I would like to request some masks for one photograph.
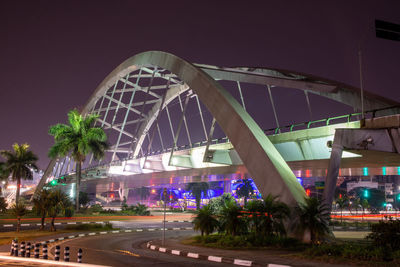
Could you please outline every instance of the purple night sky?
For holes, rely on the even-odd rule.
[[[40,157],[39,166],[44,169],[48,163],[47,151],[53,141],[47,133],[49,125],[65,121],[67,112],[75,107],[83,106],[99,83],[122,61],[140,52],[152,50],[160,50],[172,53],[189,61],[220,66],[259,66],[292,70],[332,79],[359,87],[359,77],[357,49],[360,42],[363,53],[365,89],[388,98],[400,102],[400,43],[376,38],[374,28],[374,19],[380,19],[400,24],[400,0],[374,1],[318,1],[239,1],[201,1],[197,5],[190,1],[30,1],[0,1],[0,119],[1,123],[0,140],[0,149],[10,149],[13,142],[28,142]]]

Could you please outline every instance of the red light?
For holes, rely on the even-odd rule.
[[[110,198],[114,198],[114,194],[110,194]]]
[[[342,198],[342,194],[339,194],[339,198],[341,199]]]
[[[173,198],[171,194],[169,197],[171,200]]]
[[[310,192],[311,193],[310,189],[306,189],[306,195],[309,196],[310,196]]]

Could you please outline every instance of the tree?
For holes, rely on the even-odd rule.
[[[20,202],[13,204],[13,206],[11,207],[11,211],[14,216],[17,217],[17,227],[16,231],[19,232],[20,230],[21,221],[21,217],[23,217],[27,212],[27,210],[25,204],[21,202]]]
[[[33,179],[33,171],[38,169],[35,162],[39,159],[33,152],[29,150],[29,145],[25,143],[20,145],[16,143],[13,146],[13,151],[9,151],[5,150],[1,151],[0,154],[6,159],[5,164],[5,172],[11,174],[12,181],[17,181],[16,196],[16,206],[18,206],[19,197],[20,195],[21,179],[29,180]]]
[[[213,213],[217,215],[219,215],[223,207],[225,207],[228,202],[236,203],[236,201],[234,197],[229,193],[225,193],[221,195],[221,196],[210,199],[208,206],[211,208]]]
[[[10,173],[9,172],[6,167],[6,164],[4,162],[0,162],[0,181],[7,181]],[[1,194],[1,190],[0,192]]]
[[[284,226],[284,221],[289,217],[290,213],[290,209],[286,204],[282,202],[277,200],[277,196],[273,196],[270,194],[266,196],[263,202],[262,209],[262,228],[264,229],[266,236],[270,236],[274,234],[279,235],[286,235],[286,230]]]
[[[214,232],[214,231],[218,226],[218,221],[210,206],[209,205],[205,205],[200,209],[196,212],[196,215],[192,223],[194,224],[194,230],[200,230],[202,236],[203,236],[205,232],[206,236]]]
[[[341,212],[341,222],[342,224],[343,216],[343,210],[347,204],[348,202],[348,198],[345,196],[341,197],[340,199],[340,197],[336,200],[336,204],[339,208]]]
[[[188,183],[186,189],[187,191],[191,191],[191,194],[195,197],[196,201],[196,210],[199,210],[200,208],[200,204],[202,196],[202,195],[206,195],[209,188],[209,187],[208,183],[204,182],[191,182],[193,183]]]
[[[364,220],[365,210],[366,208],[367,210],[370,206],[367,199],[363,199],[361,202],[362,214],[362,220]]]
[[[150,188],[148,187],[143,187],[139,188],[140,199],[143,200],[149,197],[150,193]]]
[[[220,216],[220,225],[221,229],[225,231],[228,234],[230,234],[234,236],[240,233],[241,230],[245,224],[243,222],[242,213],[241,215],[242,208],[235,203],[231,202],[227,202],[225,206],[222,208]]]
[[[295,227],[298,232],[304,235],[305,231],[309,231],[310,235],[311,243],[315,244],[329,232],[329,227],[328,225],[330,217],[329,216],[329,210],[327,206],[319,201],[317,198],[305,198],[305,203],[299,203],[295,210],[297,214],[295,221],[292,225]]]
[[[244,199],[244,205],[248,204],[247,203],[247,200],[254,191],[254,188],[252,187],[251,180],[247,179],[243,179],[238,182],[240,184],[237,189],[236,193],[238,197],[243,197]]]
[[[0,197],[0,211],[1,213],[5,213],[7,210],[8,205],[7,202],[6,202],[4,197]]]
[[[79,204],[83,206],[85,208],[88,204],[90,200],[88,194],[85,192],[80,192],[79,195]]]
[[[356,215],[358,215],[358,211],[361,206],[361,202],[360,198],[357,198],[353,199],[352,203],[351,208],[354,208],[356,212]]]
[[[48,154],[50,158],[63,157],[70,153],[76,164],[76,210],[78,211],[80,206],[79,201],[79,191],[81,176],[81,168],[87,154],[92,153],[95,159],[101,159],[104,155],[106,149],[108,148],[107,137],[103,129],[98,127],[93,126],[95,121],[98,117],[98,115],[88,115],[84,118],[77,110],[73,110],[68,113],[68,119],[69,125],[63,124],[57,124],[50,127],[49,132],[50,135],[54,136],[55,144],[50,149]]]
[[[40,230],[44,230],[44,227],[45,219],[51,204],[52,204],[50,200],[50,191],[43,189],[33,198],[33,203],[35,208],[41,217],[41,223]]]
[[[51,191],[49,196],[49,200],[50,206],[48,210],[48,213],[51,218],[51,231],[56,231],[55,224],[54,225],[55,218],[58,214],[64,211],[67,207],[71,206],[71,202],[68,196],[63,192],[60,189],[56,189],[58,190]]]

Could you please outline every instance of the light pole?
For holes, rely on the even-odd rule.
[[[165,243],[165,232],[166,216],[166,202],[167,194],[167,190],[165,187],[163,190],[164,206],[164,214],[163,218],[164,216],[163,223],[163,233],[162,244],[164,247]]]

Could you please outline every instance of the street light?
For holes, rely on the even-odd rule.
[[[163,190],[164,209],[164,214],[163,218],[164,216],[163,225],[163,235],[162,244],[164,247],[165,243],[165,231],[166,227],[165,229],[166,217],[166,202],[167,194],[167,190],[165,187]]]

